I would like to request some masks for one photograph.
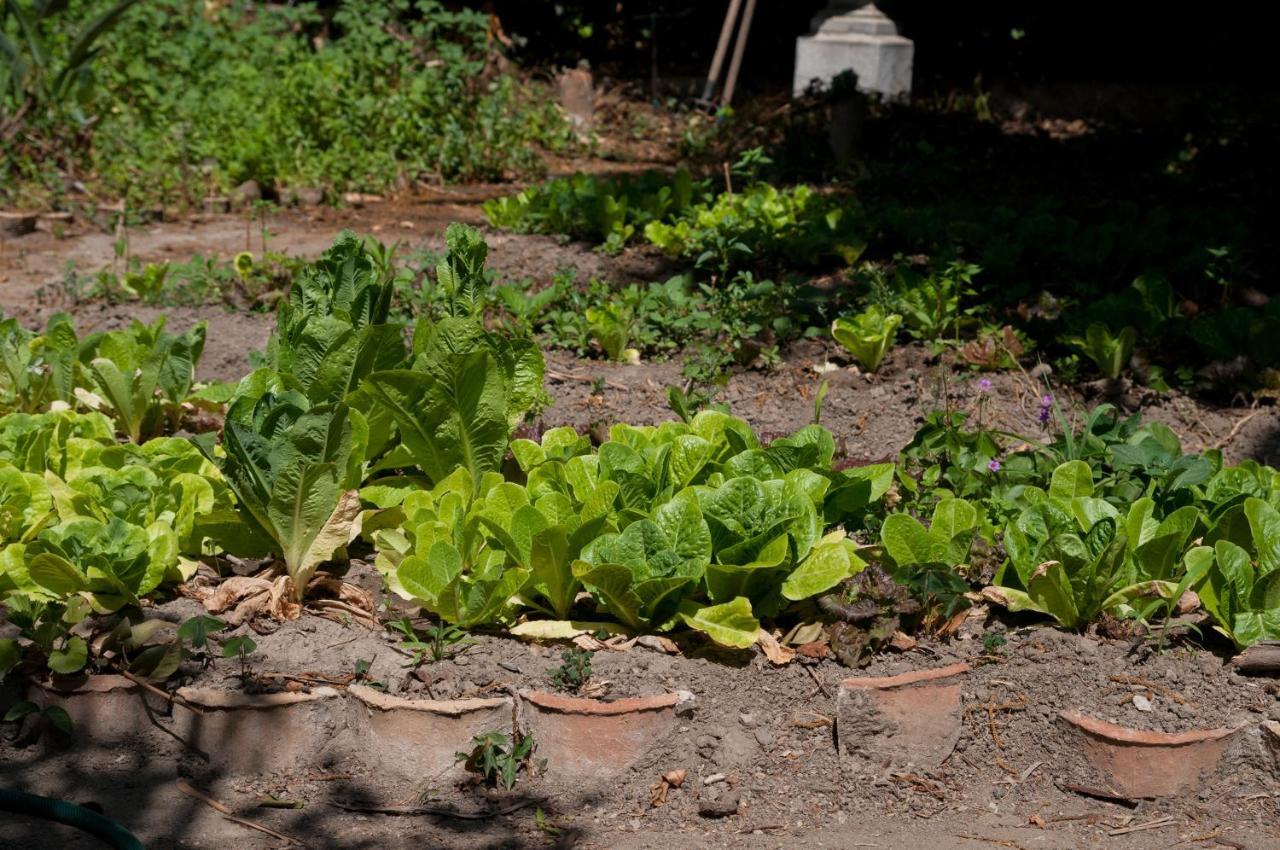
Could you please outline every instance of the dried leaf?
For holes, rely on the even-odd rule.
[[[643,635],[635,639],[635,645],[641,646],[668,654],[677,655],[681,653],[676,643],[669,638],[656,635]]]
[[[780,666],[790,663],[795,658],[795,650],[781,646],[775,637],[762,628],[758,631],[756,643],[771,663]]]
[[[904,652],[911,650],[917,645],[916,639],[906,634],[899,630],[894,632],[888,643],[890,647],[897,651]]]
[[[686,779],[688,773],[687,769],[676,769],[678,770],[669,771],[663,774],[662,779],[671,786],[677,788],[681,787]]]
[[[824,634],[821,639],[802,644],[796,647],[796,652],[803,657],[811,659],[822,659],[828,657],[830,654],[829,644]]]

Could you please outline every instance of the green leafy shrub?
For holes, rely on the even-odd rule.
[[[681,215],[693,204],[709,195],[706,181],[695,182],[687,170],[680,169],[671,175],[651,171],[638,176],[600,177],[580,173],[535,185],[515,195],[487,201],[483,209],[491,226],[527,232],[559,234],[600,244],[608,253],[617,253],[651,222],[671,221]]]
[[[670,225],[657,220],[645,226],[645,238],[671,256],[694,259],[698,266],[715,270],[721,277],[749,265],[783,264],[810,267],[836,260],[851,264],[863,251],[857,210],[848,200],[820,194],[805,186],[778,189],[766,183],[756,183],[738,192],[721,194],[712,202],[696,203]]]
[[[307,185],[336,190],[383,191],[406,179],[493,179],[540,171],[539,147],[562,148],[570,141],[568,124],[537,85],[507,73],[485,72],[492,55],[487,16],[475,10],[451,11],[433,0],[404,3],[343,3],[325,14],[311,5],[218,4],[197,15],[181,0],[157,0],[132,6],[94,46],[93,87],[79,85],[88,75],[74,75],[77,98],[61,108],[27,116],[22,133],[4,135],[0,184],[9,203],[19,193],[34,200],[67,193],[57,170],[91,178],[96,192],[142,202],[188,203],[253,178],[265,187]],[[106,0],[90,0],[38,28],[49,47],[50,68],[75,58],[73,35],[93,15],[110,7]],[[14,115],[22,104],[5,90],[4,113]],[[15,25],[0,21],[0,32],[16,35]]]

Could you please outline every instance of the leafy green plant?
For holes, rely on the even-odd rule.
[[[122,0],[108,7],[71,36],[65,55],[58,51],[50,37],[54,19],[66,17],[66,4],[40,0],[29,5],[13,0],[0,9],[0,57],[4,58],[5,84],[12,102],[18,107],[16,115],[0,127],[11,132],[15,126],[20,126],[22,115],[30,110],[37,112],[53,108],[66,108],[74,114],[80,112],[72,103],[87,100],[89,86],[93,80],[92,64],[100,49],[96,44],[137,0]],[[16,20],[21,39],[15,41],[5,33],[10,15]]]
[[[915,338],[927,341],[942,340],[957,333],[962,316],[961,301],[963,296],[973,295],[972,280],[981,271],[978,266],[954,263],[942,270],[923,278],[908,269],[899,270],[895,284],[894,311],[904,317],[906,328]]]
[[[521,735],[516,739],[497,730],[475,736],[472,741],[473,746],[470,752],[457,752],[456,760],[462,763],[467,771],[479,774],[488,785],[500,785],[508,791],[516,785],[518,772],[526,768],[535,743],[532,735]]]
[[[1274,505],[1257,498],[1249,498],[1223,512],[1214,528],[1204,541],[1207,545],[1194,547],[1185,554],[1188,583],[1196,586],[1202,603],[1213,619],[1217,630],[1232,640],[1236,647],[1242,649],[1259,641],[1280,639],[1280,514]]]
[[[57,313],[49,319],[42,335],[25,330],[15,319],[0,320],[0,412],[38,412],[56,400],[71,404],[77,377],[79,342],[71,318],[63,313]]]
[[[341,4],[328,10],[286,5],[250,9],[238,3],[221,4],[194,15],[185,0],[83,5],[13,0],[0,10],[58,9],[38,30],[45,60],[42,89],[66,88],[65,107],[23,111],[23,133],[0,132],[0,190],[11,203],[15,194],[45,201],[61,196],[70,185],[58,172],[88,180],[96,197],[127,196],[131,201],[190,204],[253,179],[265,186],[320,187],[340,198],[345,191],[382,191],[414,179],[492,179],[542,171],[539,149],[563,149],[571,140],[568,121],[543,94],[543,85],[510,72],[483,73],[495,50],[486,16],[475,10],[445,8],[441,3]],[[109,35],[89,42],[76,36],[95,31],[91,13],[129,6]],[[12,92],[11,76],[0,69],[0,111],[16,117],[24,104]],[[27,68],[35,64],[15,37],[8,39]],[[7,18],[0,30],[13,37],[22,33]],[[24,71],[20,78],[23,88],[36,77]]]
[[[712,201],[693,205],[671,224],[653,220],[643,228],[647,240],[672,256],[694,259],[698,266],[714,270],[722,279],[748,265],[783,263],[813,267],[834,260],[853,263],[865,247],[859,236],[858,212],[849,200],[820,194],[805,185],[780,189],[765,183],[755,183],[738,192],[725,192]]]
[[[562,665],[549,669],[548,674],[553,686],[560,690],[574,693],[578,693],[590,678],[592,672],[591,661],[593,652],[574,647],[565,650],[562,654]]]
[[[1110,503],[1096,496],[1090,467],[1082,461],[1071,461],[1056,468],[1048,492],[1006,526],[1004,542],[1009,558],[996,577],[995,585],[982,591],[986,597],[1015,611],[1028,610],[1048,614],[1066,628],[1081,628],[1105,613],[1119,616],[1140,617],[1151,600],[1175,599],[1179,577],[1174,571],[1198,522],[1198,509],[1186,505],[1158,519],[1156,501],[1146,497],[1134,503],[1125,517]]]
[[[881,538],[885,552],[893,565],[892,574],[896,581],[910,588],[921,600],[941,606],[943,616],[948,617],[969,605],[963,595],[968,589],[967,583],[957,573],[967,567],[971,548],[979,530],[979,514],[974,506],[962,499],[943,499],[936,504],[928,529],[916,518],[904,513],[894,513],[886,518],[881,528]]]
[[[1103,323],[1094,323],[1089,325],[1083,338],[1074,342],[1080,351],[1092,360],[1105,379],[1112,380],[1118,379],[1128,365],[1133,355],[1136,342],[1136,330],[1128,325],[1118,333],[1114,333]]]
[[[135,320],[129,330],[106,332],[90,336],[81,342],[80,353],[90,385],[99,395],[120,429],[131,442],[138,443],[145,437],[174,430],[182,402],[186,399],[194,384],[196,368],[204,348],[206,324],[201,321],[183,335],[170,334],[164,331],[165,320],[162,316],[149,326]]]
[[[877,370],[887,352],[893,343],[895,334],[902,320],[898,314],[886,314],[878,307],[873,305],[863,312],[852,317],[837,318],[832,325],[831,334],[858,362],[865,370],[873,372]]]
[[[453,625],[445,623],[433,623],[420,631],[414,627],[412,620],[406,616],[388,623],[388,627],[397,630],[405,639],[399,644],[400,648],[412,654],[414,666],[422,663],[427,657],[434,663],[438,663],[452,656],[474,642],[465,631]]]
[[[687,170],[679,169],[672,175],[649,172],[638,176],[606,177],[578,174],[545,182],[524,190],[516,195],[487,201],[483,208],[490,225],[525,232],[551,233],[597,242],[609,253],[616,253],[650,222],[671,220],[684,212],[696,200],[708,194],[706,181],[695,182]]]
[[[211,437],[196,442],[200,449],[219,468],[237,499],[237,511],[248,529],[272,541],[290,579],[292,599],[301,602],[318,567],[345,546],[360,505],[356,489],[362,477],[362,465],[369,428],[363,416],[343,404],[311,406],[305,397],[293,391],[278,396],[264,390],[259,396],[248,392],[231,405],[223,434],[222,453],[216,452]]]

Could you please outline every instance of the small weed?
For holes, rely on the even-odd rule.
[[[389,627],[400,633],[405,638],[399,645],[400,649],[412,653],[414,666],[419,665],[426,660],[437,663],[447,659],[457,652],[474,642],[463,629],[451,624],[441,623],[431,625],[419,633],[408,616],[389,622]]]
[[[575,647],[563,651],[562,656],[562,665],[552,668],[548,672],[551,682],[557,689],[573,693],[578,693],[591,676],[592,670],[591,664],[592,652]]]
[[[487,785],[494,786],[500,784],[507,790],[511,790],[517,782],[517,773],[522,769],[527,770],[527,762],[533,748],[534,740],[532,735],[522,735],[517,742],[508,735],[495,730],[475,736],[472,741],[473,747],[469,753],[456,753],[456,761],[463,763],[466,770],[480,775]]]
[[[988,632],[983,635],[982,641],[985,654],[992,655],[1003,654],[1007,642],[1004,636],[1000,634],[992,632]]]

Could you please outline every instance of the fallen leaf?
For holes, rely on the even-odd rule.
[[[895,631],[889,641],[890,647],[898,651],[904,652],[913,649],[917,644],[916,639],[900,631]]]
[[[669,771],[663,774],[662,779],[671,786],[677,788],[681,787],[687,777],[688,772],[687,769],[680,769]]]
[[[796,647],[796,652],[803,657],[811,659],[822,659],[830,656],[829,644],[825,638],[802,644]]]
[[[815,642],[823,639],[824,633],[824,624],[820,622],[800,623],[793,627],[783,639],[782,644],[792,646]]]
[[[1046,823],[1043,817],[1038,812],[1029,816],[1029,823],[1041,829],[1046,829]]]
[[[637,638],[635,642],[637,646],[641,646],[668,654],[679,655],[680,651],[676,643],[669,638],[656,635],[643,635]]]
[[[756,642],[768,659],[774,664],[780,666],[790,663],[794,658],[796,653],[793,649],[781,646],[776,638],[761,627],[758,632]]]

